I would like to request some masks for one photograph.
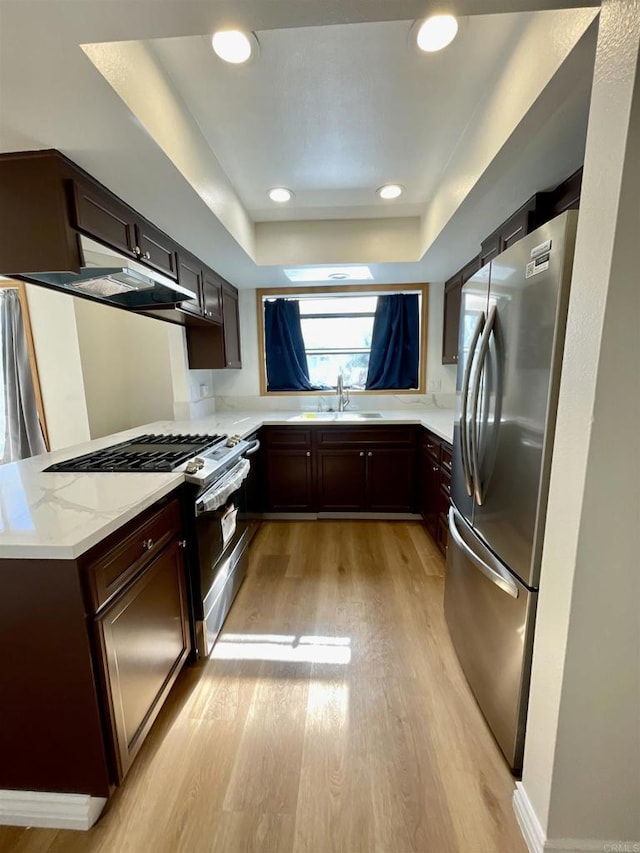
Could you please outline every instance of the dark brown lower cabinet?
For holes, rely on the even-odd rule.
[[[437,537],[438,507],[439,475],[439,463],[435,461],[431,454],[422,448],[421,453],[421,493],[420,509],[426,529],[435,541]]]
[[[432,433],[424,429],[420,449],[420,465],[421,481],[419,493],[420,510],[425,527],[445,557],[448,541],[448,515],[450,500],[450,485],[452,448],[450,444],[440,439]]]
[[[265,496],[267,510],[273,512],[307,512],[313,510],[313,471],[311,450],[276,447],[267,447],[264,454]]]
[[[185,569],[180,541],[183,534],[179,490],[154,504],[76,559],[0,559],[0,692],[5,701],[0,701],[0,789],[79,793],[106,798],[123,778],[142,743],[190,651]]]
[[[274,426],[264,428],[264,501],[266,510],[272,512],[379,512],[404,513],[416,511],[416,428],[408,426],[393,427],[379,426],[323,426],[316,429]]]
[[[158,555],[129,587],[95,621],[104,670],[108,716],[113,740],[118,782],[122,781],[173,684],[190,649],[183,552],[178,541],[174,540]]]

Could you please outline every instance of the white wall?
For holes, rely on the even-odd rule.
[[[601,15],[570,307],[561,385],[544,548],[523,779],[515,799],[516,810],[529,817],[530,848],[566,850],[638,849],[622,842],[640,843],[640,575],[637,552],[637,531],[640,518],[640,455],[637,447],[640,418],[640,294],[637,270],[637,244],[640,231],[640,74],[638,68],[640,40],[640,7],[624,0],[604,0]]]
[[[75,314],[73,300],[54,291],[28,284],[26,288],[40,382],[51,449],[55,450],[85,441],[90,438],[90,429],[86,403]]]
[[[82,299],[74,299],[78,336],[78,340],[91,437],[96,438],[157,420],[172,419],[174,403],[169,338],[173,333],[182,336],[182,330],[169,324]]]
[[[231,398],[244,397],[254,397],[260,394],[256,290],[252,289],[239,290],[240,328],[243,366],[242,370],[221,370],[209,372],[216,396]],[[443,283],[430,284],[429,295],[428,342],[427,359],[427,383],[434,381],[440,383],[439,393],[446,395],[455,395],[456,367],[442,365],[441,360],[444,289]],[[382,398],[378,394],[376,398],[379,405]],[[278,398],[271,397],[273,406]]]
[[[71,301],[75,311],[80,362],[82,371],[85,398],[91,436],[95,438],[121,431],[131,426],[125,371],[126,355],[123,312],[84,300],[61,295],[59,299]]]

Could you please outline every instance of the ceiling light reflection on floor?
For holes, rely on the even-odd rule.
[[[214,647],[211,658],[221,660],[247,660],[331,664],[344,666],[351,662],[351,638],[345,637],[302,636],[268,634],[222,634]]]

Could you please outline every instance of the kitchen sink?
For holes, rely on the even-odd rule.
[[[382,418],[382,414],[378,412],[342,411],[344,412],[307,412],[293,418],[294,421],[356,421]]]

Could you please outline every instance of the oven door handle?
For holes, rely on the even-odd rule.
[[[217,483],[210,487],[196,502],[196,515],[201,515],[210,512],[215,512],[226,503],[226,501],[233,493],[239,489],[242,483],[248,475],[251,466],[249,460],[243,459]]]
[[[257,453],[260,448],[261,444],[259,440],[257,440],[252,443],[248,449],[244,452],[243,457],[249,457]]]

